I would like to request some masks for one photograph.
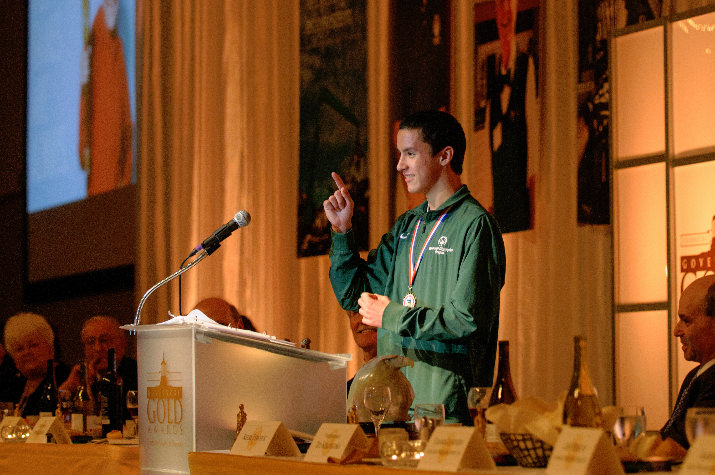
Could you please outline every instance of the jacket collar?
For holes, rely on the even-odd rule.
[[[408,213],[416,216],[421,219],[425,219],[427,221],[434,219],[440,215],[444,210],[451,207],[467,198],[471,194],[467,186],[463,184],[459,189],[438,208],[435,210],[431,210],[427,211],[428,203],[426,200],[418,206],[408,211]]]

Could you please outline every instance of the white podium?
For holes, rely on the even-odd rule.
[[[243,404],[248,420],[281,420],[288,429],[314,434],[322,422],[344,422],[346,417],[346,365],[352,355],[333,355],[297,347],[287,342],[253,332],[233,329],[216,324],[172,324],[122,326],[137,333],[140,451],[141,473],[189,473],[187,452],[230,449],[234,441],[239,404]]]

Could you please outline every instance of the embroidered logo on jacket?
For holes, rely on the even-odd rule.
[[[447,244],[448,238],[443,235],[438,239],[438,246],[430,246],[428,251],[434,251],[435,254],[443,255],[449,252],[453,252],[453,249],[445,247]]]

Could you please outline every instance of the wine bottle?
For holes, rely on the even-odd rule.
[[[584,336],[574,336],[574,362],[572,378],[569,390],[564,403],[563,420],[564,425],[583,427],[601,427],[602,417],[596,389],[593,385],[589,375],[587,357],[587,342]]]
[[[492,390],[488,406],[490,407],[499,404],[511,404],[517,400],[517,396],[514,387],[511,376],[509,354],[509,340],[500,340],[498,343],[498,362],[497,377]],[[486,440],[490,445],[493,457],[497,465],[516,465],[516,461],[502,442],[498,429],[491,421],[487,421],[486,430]]]
[[[42,384],[42,389],[39,407],[39,413],[40,417],[47,416],[55,416],[58,410],[58,389],[55,378],[54,363],[54,359],[47,359],[47,368],[45,378]]]
[[[498,356],[498,364],[497,377],[490,396],[489,406],[500,404],[511,404],[517,400],[517,397],[511,377],[509,355],[509,340],[502,340],[498,342],[499,353]]]
[[[83,361],[81,364],[81,369],[82,373],[80,377],[80,383],[73,400],[72,429],[83,434],[91,434],[96,424],[94,397],[93,397],[89,380],[87,363]]]
[[[117,362],[114,348],[108,349],[108,370],[96,383],[95,391],[96,403],[99,407],[98,414],[102,428],[102,437],[106,437],[107,434],[113,430],[122,430],[122,415],[123,411],[122,390],[122,379],[117,372]]]

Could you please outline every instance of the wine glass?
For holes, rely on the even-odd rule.
[[[128,411],[134,422],[134,426],[133,437],[138,437],[139,432],[138,431],[138,391],[134,390],[128,390],[126,396],[126,406]]]
[[[486,429],[486,422],[485,413],[488,400],[487,395],[491,387],[471,387],[468,392],[467,399],[468,410],[474,422],[475,428],[481,433],[482,437],[485,437]]]
[[[377,437],[380,426],[384,419],[391,402],[391,395],[390,388],[383,384],[371,384],[366,387],[363,398],[365,407],[370,412],[372,421],[375,428],[375,436]]]
[[[618,408],[618,415],[613,427],[613,434],[617,442],[617,446],[625,449],[629,448],[631,444],[635,439],[646,431],[646,416],[645,409],[641,406],[627,406]]]
[[[686,413],[685,427],[686,436],[691,446],[699,436],[706,434],[715,434],[715,407],[694,407],[688,409]]]
[[[432,433],[436,427],[444,423],[445,419],[445,409],[443,404],[415,404],[414,415],[415,427],[420,437],[424,442],[428,441]]]

